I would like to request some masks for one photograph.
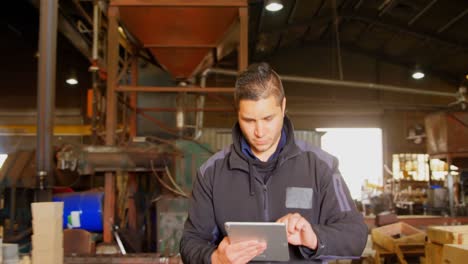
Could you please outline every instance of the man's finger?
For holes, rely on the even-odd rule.
[[[308,222],[305,218],[301,217],[301,219],[297,222],[296,226],[296,230],[298,231],[302,231],[306,230],[306,227],[307,229],[309,223]]]
[[[288,231],[289,233],[293,233],[297,231],[296,226],[298,222],[302,217],[301,215],[297,214],[293,214],[290,218],[289,216],[288,225]]]
[[[260,244],[258,241],[254,240],[249,240],[251,241],[246,241],[230,244],[226,249],[226,254],[230,260],[237,260],[243,257],[244,256],[249,256],[256,253],[258,248]]]
[[[264,252],[264,251],[266,248],[264,242],[262,246],[262,244],[258,244],[260,245],[252,251],[251,250],[247,251],[241,256],[236,261],[236,263],[247,263],[257,256]]]

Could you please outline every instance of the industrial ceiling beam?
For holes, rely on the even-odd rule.
[[[468,53],[468,45],[464,43],[459,43],[459,41],[453,40],[448,40],[422,30],[411,28],[404,24],[393,20],[387,19],[383,22],[379,21],[372,17],[360,15],[349,15],[341,15],[342,18],[347,19],[359,21],[369,24],[372,24],[381,27],[386,28],[391,31],[404,33],[422,39],[426,39],[443,46],[446,46],[450,48],[456,48]]]
[[[368,57],[380,59],[386,62],[393,64],[402,66],[408,68],[414,67],[414,63],[405,59],[408,57],[400,57],[391,55],[381,52],[371,51],[360,47],[353,43],[341,41],[341,48],[346,51],[357,54],[361,54]],[[460,76],[454,74],[450,72],[434,69],[428,65],[425,65],[425,71],[429,73],[433,73],[434,75],[447,82],[448,84],[456,86],[460,84]],[[304,44],[308,47],[329,47],[331,42],[325,41],[321,41],[319,42],[308,42]]]
[[[453,18],[448,22],[437,30],[437,33],[441,33],[451,26],[467,14],[468,14],[468,8],[465,9],[465,10],[460,13],[460,14]]]
[[[365,12],[351,11],[338,12],[338,16],[343,19],[360,21],[366,24],[373,25],[387,29],[391,31],[408,34],[420,39],[426,39],[438,44],[449,48],[462,50],[464,52],[468,53],[468,43],[463,43],[460,41],[444,38],[415,27],[409,27],[406,23],[402,23],[388,18],[379,20],[378,17],[374,17],[364,13]],[[304,21],[295,23],[274,29],[262,31],[264,33],[269,33],[284,32],[296,27],[315,26],[319,24],[328,23],[333,19],[330,15],[323,15]]]
[[[429,3],[408,22],[408,24],[409,26],[413,24],[415,22],[424,14],[439,0],[433,0]]]
[[[169,45],[161,44],[143,44],[143,47],[146,48],[214,48],[217,46],[213,44],[173,44]]]
[[[166,7],[246,7],[247,5],[245,0],[226,0],[222,1],[214,0],[192,0],[188,1],[184,0],[162,0],[156,1],[134,0],[114,0],[109,4],[112,6],[143,6]]]
[[[92,52],[90,42],[89,44],[78,31],[75,26],[74,26],[64,17],[62,13],[58,12],[57,25],[59,30],[70,42],[86,59],[90,60]],[[31,3],[38,9],[40,1],[36,0],[31,0]]]
[[[382,16],[389,11],[390,11],[398,4],[398,0],[384,0],[384,2],[380,5],[378,9],[380,10],[379,14],[377,15],[380,17]]]
[[[118,92],[149,92],[172,93],[184,92],[199,93],[233,93],[235,88],[213,87],[208,88],[194,87],[173,87],[143,86],[119,86],[114,89]]]

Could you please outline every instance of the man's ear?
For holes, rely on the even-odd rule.
[[[286,108],[286,97],[284,97],[282,101],[282,106],[283,118],[285,116]]]

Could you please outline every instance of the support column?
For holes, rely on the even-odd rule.
[[[108,21],[107,66],[107,77],[106,108],[106,145],[111,146],[115,144],[115,136],[117,117],[117,106],[115,90],[117,84],[118,64],[119,52],[118,54],[119,45],[118,20],[118,8],[111,6],[108,10]],[[111,172],[105,172],[105,192],[104,203],[103,238],[105,243],[111,243],[113,239],[112,232],[112,228],[114,224],[115,208],[115,174]]]
[[[53,172],[53,152],[52,145],[55,105],[56,66],[57,27],[58,7],[58,0],[44,0],[40,2],[39,50],[38,71],[37,115],[37,146],[36,159],[38,187],[35,198],[36,201],[50,201],[52,198],[52,192],[48,187],[54,185]]]
[[[135,201],[135,194],[138,188],[136,173],[132,172],[129,172],[128,189],[128,205],[127,203],[128,211],[128,217],[129,221],[128,224],[130,229],[135,230],[138,228],[137,221],[137,211]],[[137,134],[137,115],[136,111],[137,105],[137,92],[129,92],[130,105],[132,109],[129,120],[129,134],[131,141]],[[138,63],[137,52],[135,49],[133,56],[131,60],[131,86],[138,86]]]

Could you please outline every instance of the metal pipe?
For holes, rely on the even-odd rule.
[[[422,90],[413,88],[371,83],[360,82],[352,81],[336,80],[320,78],[308,77],[304,77],[288,75],[280,75],[281,80],[284,81],[304,83],[325,85],[334,86],[341,86],[348,87],[369,89],[376,90],[380,90],[393,92],[406,93],[426,95],[435,96],[456,97],[456,94],[447,92],[435,91]],[[200,82],[201,86],[206,86],[206,79],[209,74],[214,73],[231,76],[237,76],[239,72],[232,70],[228,70],[222,69],[213,68],[203,71]]]
[[[12,186],[10,189],[10,224],[8,227],[8,233],[9,235],[13,235],[14,233],[14,228],[16,220],[16,201],[17,197],[16,193],[17,189],[16,186]]]
[[[451,173],[450,167],[451,163],[450,162],[446,162],[448,163],[448,173],[446,177],[447,184],[448,188],[449,206],[449,212],[451,217],[455,217],[455,213],[454,206],[455,205],[454,200],[454,187],[453,189],[454,178],[452,174]]]
[[[99,34],[99,27],[100,13],[99,6],[98,2],[94,2],[93,9],[93,38],[92,55],[92,59],[93,61],[97,61],[98,59],[98,54]]]
[[[39,49],[38,72],[38,90],[37,105],[38,109],[37,122],[38,133],[37,136],[37,176],[38,184],[41,188],[36,194],[36,201],[46,201],[51,200],[51,191],[45,189],[47,183],[43,183],[46,179],[50,181],[49,183],[53,186],[53,170],[52,165],[53,153],[52,149],[53,125],[53,118],[55,107],[55,92],[56,70],[56,54],[57,34],[58,0],[50,0],[48,1],[40,1]]]
[[[308,77],[290,76],[279,76],[283,81],[287,81],[305,83],[326,85],[335,86],[340,86],[358,88],[362,88],[376,90],[381,90],[395,92],[416,94],[436,96],[456,97],[455,93],[422,90],[413,88],[395,86],[391,85],[378,84],[372,83],[368,83],[352,81],[344,81],[327,79],[319,78]]]
[[[340,39],[339,32],[339,19],[337,13],[337,11],[336,0],[332,0],[333,12],[333,23],[335,36],[337,55],[337,61],[338,67],[339,79],[342,80],[344,79],[342,62],[341,49]]]
[[[205,96],[203,95],[199,95],[197,98],[196,102],[196,106],[199,110],[196,112],[195,125],[194,139],[197,140],[202,134],[201,129],[202,131],[203,125],[204,111],[205,111],[204,107],[205,103]],[[187,109],[184,110],[187,111]]]
[[[216,68],[209,68],[205,70],[202,73],[200,81],[200,87],[205,88],[206,86],[206,80],[209,74],[215,73],[218,74],[224,75],[237,77],[239,71],[231,70]]]

